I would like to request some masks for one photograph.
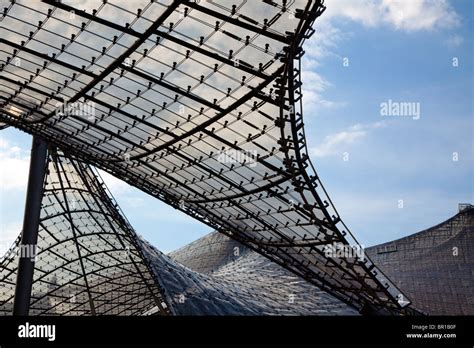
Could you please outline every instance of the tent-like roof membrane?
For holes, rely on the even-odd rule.
[[[45,0],[41,2],[6,2],[1,16],[0,55],[0,121],[41,137],[78,159],[101,168],[250,247],[363,312],[383,309],[398,313],[410,302],[366,257],[327,256],[327,245],[358,246],[333,206],[309,160],[303,125],[300,57],[304,54],[303,42],[315,32],[312,26],[325,9],[322,1],[305,0],[139,1],[127,2],[90,0],[86,2]]]

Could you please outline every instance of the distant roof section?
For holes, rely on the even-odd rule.
[[[144,252],[151,261],[154,270],[161,283],[173,313],[180,315],[339,315],[359,315],[356,310],[322,290],[239,243],[219,233],[214,232],[169,255],[164,255],[147,243],[143,243]]]
[[[458,211],[461,212],[466,211],[464,210],[469,210],[474,208],[474,205],[473,205],[469,203],[459,203],[458,206]]]
[[[451,218],[437,225],[406,237],[369,248],[366,251],[377,265],[412,299],[414,307],[430,315],[474,315],[474,298],[473,294],[474,282],[474,211],[471,207],[463,210]]]
[[[325,9],[322,0],[243,1],[88,1],[80,8],[68,1],[45,0],[41,2],[10,2],[1,15],[0,56],[0,120],[33,134],[37,134],[69,154],[105,170],[250,247],[365,313],[384,310],[400,314],[409,303],[405,296],[367,259],[346,256],[328,257],[324,252],[324,246],[336,244],[357,246],[357,242],[344,225],[326,193],[309,160],[303,122],[300,57],[304,54],[302,43],[314,33],[313,24]]]

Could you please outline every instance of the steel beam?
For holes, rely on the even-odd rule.
[[[266,28],[255,25],[250,24],[232,17],[229,15],[219,12],[213,10],[207,7],[204,7],[193,1],[188,1],[184,4],[187,6],[201,12],[213,17],[217,18],[225,22],[227,22],[239,27],[267,37],[285,44],[291,44],[292,38],[288,36],[285,36],[277,32],[271,31]],[[239,14],[237,15],[241,18],[247,18]]]
[[[43,195],[43,187],[47,166],[47,143],[42,139],[34,135],[32,142],[31,156],[28,183],[23,225],[20,244],[18,269],[13,309],[13,315],[28,315],[30,303],[37,241],[41,208],[41,204]]]

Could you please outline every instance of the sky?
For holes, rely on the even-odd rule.
[[[326,0],[327,11],[315,23],[316,34],[306,42],[302,76],[306,136],[312,163],[343,220],[363,246],[369,246],[406,236],[444,221],[456,213],[458,203],[473,203],[474,154],[473,143],[474,118],[473,113],[473,2],[469,0]],[[135,230],[164,252],[172,251],[210,232],[210,228],[102,171],[104,180]],[[27,179],[31,137],[18,130],[9,128],[0,132],[0,253],[8,248],[21,229]]]

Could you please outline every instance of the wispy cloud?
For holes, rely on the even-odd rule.
[[[339,21],[344,20],[360,24],[364,26],[374,28],[384,26],[392,29],[410,32],[457,28],[460,24],[460,17],[446,0],[334,0],[327,2],[327,10],[317,21],[317,30],[314,38],[305,43],[306,54],[303,61],[302,70],[305,77],[303,82],[304,106],[309,113],[319,107],[326,108],[341,107],[347,104],[343,101],[329,100],[325,94],[326,90],[333,85],[322,76],[315,72],[324,58],[333,57],[340,59],[342,64],[343,59],[338,52],[338,46],[342,41],[351,37],[351,33],[340,28]],[[463,43],[463,38],[455,34],[446,42],[449,46],[456,47]]]
[[[21,232],[22,227],[20,223],[2,223],[0,226],[0,257],[4,255],[9,249],[13,244],[15,240]]]
[[[416,1],[410,0],[384,0],[380,7],[380,13],[382,21],[398,29],[409,31],[424,30],[428,30],[457,27],[460,23],[460,19],[456,12],[454,11],[446,0],[420,0]]]
[[[331,83],[324,78],[319,74],[313,70],[304,70],[303,93],[304,97],[303,101],[305,110],[311,112],[316,106],[330,108],[337,107],[346,105],[344,104],[346,103],[329,100],[323,97],[323,93],[327,88],[331,87]]]
[[[104,171],[99,169],[98,171],[100,175],[100,176],[108,188],[114,195],[117,194],[122,194],[130,190],[131,190],[131,186],[125,182],[119,179]]]
[[[398,30],[410,31],[431,30],[457,27],[460,23],[460,18],[450,5],[447,0],[361,0],[357,1],[349,0],[336,0],[329,3],[326,15],[330,18],[336,17],[348,19],[368,27],[373,27],[386,25]]]
[[[9,191],[17,189],[23,189],[26,187],[29,168],[29,155],[16,146],[7,141],[6,139],[0,138],[0,179],[2,191]]]
[[[367,136],[369,132],[375,129],[384,127],[388,124],[382,121],[369,124],[357,124],[352,126],[345,130],[332,134],[327,135],[322,143],[310,149],[311,154],[317,157],[324,157],[337,154],[341,154],[349,149],[347,148],[351,146],[361,139]]]
[[[445,41],[445,42],[448,47],[452,48],[456,48],[462,45],[464,41],[464,38],[461,36],[456,34],[451,36]]]

